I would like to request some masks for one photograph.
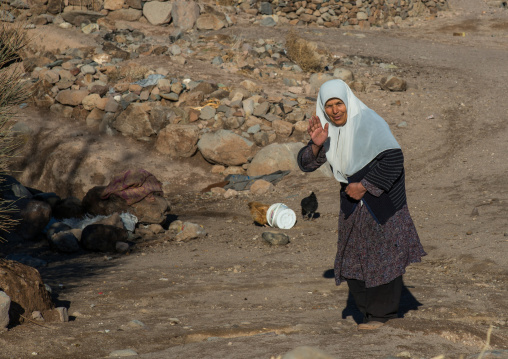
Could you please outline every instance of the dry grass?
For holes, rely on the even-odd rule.
[[[316,45],[300,37],[295,30],[290,30],[286,36],[286,49],[288,58],[294,62],[307,72],[318,72],[323,69],[322,56],[320,56]]]
[[[16,151],[23,143],[23,139],[14,135],[11,129],[11,125],[14,114],[15,107],[28,100],[32,91],[32,85],[22,79],[23,73],[22,69],[12,62],[19,59],[19,54],[27,44],[29,40],[22,24],[8,27],[3,24],[0,27],[0,174],[4,174],[8,171],[11,159],[15,155]],[[7,232],[12,229],[17,225],[16,221],[12,219],[12,215],[17,209],[13,202],[0,199],[0,232]],[[0,235],[0,240],[4,239]]]

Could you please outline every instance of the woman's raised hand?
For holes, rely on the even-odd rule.
[[[324,127],[323,129],[323,127],[318,117],[318,116],[315,115],[311,117],[309,121],[309,125],[307,130],[314,144],[318,146],[322,146],[328,137],[328,128],[329,124],[327,122]]]

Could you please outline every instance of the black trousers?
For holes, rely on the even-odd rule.
[[[402,276],[399,276],[389,283],[374,287],[366,288],[364,281],[352,279],[347,279],[348,286],[358,308],[364,316],[364,323],[371,321],[386,322],[391,319],[397,318],[402,288],[403,285]]]

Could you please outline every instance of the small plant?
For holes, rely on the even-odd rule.
[[[16,136],[11,130],[12,120],[15,115],[15,107],[28,100],[31,94],[31,88],[26,81],[22,80],[23,72],[15,63],[21,60],[19,55],[21,50],[26,46],[29,40],[21,24],[15,27],[8,28],[3,23],[0,27],[0,174],[5,174],[8,170],[10,162],[16,151],[24,141],[21,138]],[[1,234],[13,229],[17,225],[17,221],[12,218],[12,214],[17,210],[13,202],[0,198],[0,242],[3,241]]]
[[[317,72],[323,69],[321,58],[316,45],[300,37],[295,30],[290,30],[286,36],[286,49],[288,58],[302,68],[305,72]]]

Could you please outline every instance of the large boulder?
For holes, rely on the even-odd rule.
[[[155,224],[160,224],[164,222],[170,210],[169,202],[163,197],[157,195],[153,195],[145,198],[137,203],[130,205],[129,212],[135,215],[140,223]]]
[[[214,133],[207,133],[202,136],[198,143],[198,148],[205,159],[211,163],[220,164],[228,166],[237,166],[247,163],[250,157],[252,156],[254,148],[254,143],[228,130],[219,130]]]
[[[38,237],[49,222],[52,215],[51,206],[45,202],[36,200],[29,200],[26,204],[20,211],[21,221],[18,227],[18,232],[21,237],[26,240],[32,240]],[[25,201],[18,201],[16,203],[22,203]]]
[[[160,131],[157,137],[155,148],[162,153],[174,157],[191,157],[197,152],[197,144],[199,137],[199,130],[197,126],[193,125],[170,124]]]
[[[10,320],[9,319],[9,311],[11,302],[10,298],[5,292],[1,291],[0,292],[0,331],[8,326]]]
[[[15,325],[24,322],[25,318],[30,318],[32,311],[39,311],[44,313],[53,309],[54,305],[38,271],[36,269],[12,260],[0,259],[0,288],[10,297],[11,301],[9,312],[10,324]]]
[[[121,241],[126,241],[128,237],[128,231],[125,229],[110,225],[98,224],[91,224],[84,228],[81,237],[81,242],[84,248],[94,251],[107,252],[112,252],[116,251],[116,242]]]
[[[154,25],[159,25],[168,24],[171,20],[172,2],[149,1],[144,4],[143,9],[143,14],[150,24]]]
[[[255,176],[266,175],[280,170],[284,171],[285,170],[300,171],[297,161],[297,156],[299,151],[304,145],[300,143],[288,143],[282,144],[274,143],[265,147],[259,151],[251,162],[247,170],[247,174],[250,176]],[[314,172],[308,174],[312,176],[323,177],[333,177],[329,165],[326,163]]]
[[[192,0],[188,1],[184,0],[176,0],[173,4],[171,12],[172,17],[174,26],[184,31],[189,30],[193,28],[200,13],[200,9],[198,4]]]
[[[112,124],[113,128],[120,132],[125,136],[130,136],[141,140],[145,140],[155,133],[151,125],[149,113],[150,109],[148,105],[141,103],[131,103],[115,120]]]

